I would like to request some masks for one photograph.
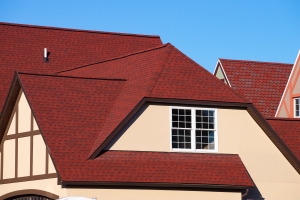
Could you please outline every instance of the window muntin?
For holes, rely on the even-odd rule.
[[[295,117],[300,117],[300,98],[295,98],[294,101],[294,106],[295,104],[294,108],[295,112]]]
[[[217,151],[217,140],[216,117],[216,109],[200,108],[173,107],[171,108],[171,146],[172,150],[189,151]]]

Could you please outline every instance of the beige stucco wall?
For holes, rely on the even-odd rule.
[[[282,105],[279,111],[278,117],[288,117],[288,115],[284,106],[285,105]]]
[[[152,105],[144,106],[130,121],[126,127],[121,130],[119,134],[116,138],[120,137],[117,142],[113,141],[104,149],[119,150],[132,150],[155,151],[170,151],[170,131],[169,127],[170,121],[170,110],[168,106]]]
[[[221,69],[221,67],[218,67],[217,71],[215,76],[220,79],[224,79],[224,75]]]
[[[12,178],[16,177],[15,176],[15,140],[14,139],[10,140],[4,141],[3,152],[3,179]]]
[[[16,114],[14,114],[11,122],[8,129],[7,134],[10,135],[17,133],[16,132]]]
[[[289,199],[297,199],[298,197],[295,192],[289,192],[293,189],[296,191],[300,189],[300,176],[256,123],[246,110],[218,109],[217,112],[219,149],[218,153],[239,154],[243,162],[264,198],[269,199],[283,199],[290,195]],[[158,151],[171,151],[170,144],[170,107],[166,106],[150,105],[148,107],[144,107],[141,112],[137,114],[136,119],[132,120],[126,128],[122,130],[118,136],[119,138],[105,148],[107,149],[118,150]],[[274,188],[276,188],[276,195],[274,195]]]
[[[29,106],[25,96],[23,92],[19,101],[18,107],[19,105],[19,109],[18,118],[19,116],[18,125],[18,133],[27,132],[31,130],[31,110]]]
[[[298,78],[294,88],[293,93],[294,95],[299,94],[300,94],[300,85],[299,76]]]
[[[18,177],[30,176],[30,137],[24,137],[18,139]]]
[[[45,144],[41,135],[36,135],[34,136],[33,137],[33,175],[36,175],[45,174],[46,166],[46,149]]]
[[[48,173],[56,173],[56,171],[52,160],[49,154],[47,155],[48,157]]]
[[[0,185],[0,196],[4,194],[19,190],[30,189],[34,189],[47,191],[57,195],[61,198],[61,197],[74,196],[82,196],[90,198],[96,197],[97,199],[114,200],[168,200],[166,199],[179,200],[185,199],[194,200],[204,199],[215,200],[241,200],[241,193],[237,192],[229,192],[195,191],[166,190],[159,190],[127,189],[69,189],[61,188],[61,186],[57,184],[57,179],[53,178],[54,179],[49,179],[16,183]]]

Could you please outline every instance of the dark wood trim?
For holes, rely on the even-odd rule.
[[[9,92],[7,96],[1,113],[0,122],[0,139],[2,140],[6,130],[8,122],[9,122],[11,115],[13,112],[19,93],[19,92],[21,88],[19,83],[18,82],[17,78],[17,74],[15,74],[14,78],[10,87]]]
[[[230,103],[224,102],[210,101],[206,101],[177,99],[173,99],[153,98],[147,97],[143,99],[137,104],[137,105],[116,128],[106,139],[91,155],[88,159],[92,160],[96,158],[100,153],[103,149],[115,136],[123,127],[138,111],[144,104],[149,103],[153,103],[162,105],[183,106],[181,105],[188,106],[203,106],[221,108],[230,108],[245,109],[250,105],[252,104],[248,103],[234,103],[236,102]]]
[[[47,147],[45,148],[46,162],[45,168],[45,172],[47,175],[49,170],[48,169],[49,161],[49,157]]]
[[[7,135],[5,138],[5,140],[15,139],[19,138],[32,136],[37,135],[41,134],[40,133],[40,131],[38,130],[34,131],[32,131],[20,133],[11,135]]]
[[[0,184],[14,183],[19,182],[31,181],[45,179],[53,178],[57,178],[57,173],[50,173],[52,174],[47,174],[31,176],[15,178],[7,179],[0,180]]]
[[[12,112],[8,123],[6,126],[6,129],[3,136],[1,143],[1,145],[3,145],[5,140],[8,135],[8,131],[10,127],[9,125],[13,125],[11,123],[13,119],[13,118],[15,114],[15,131],[13,135],[17,134],[18,132],[18,104],[21,97],[22,91],[21,93],[21,89],[18,94],[17,100],[16,101]]]
[[[46,197],[52,199],[58,199],[59,197],[59,196],[52,193],[40,190],[35,190],[32,189],[28,190],[22,190],[11,192],[1,196],[0,197],[1,200],[16,196],[31,194],[32,195],[37,195]]]
[[[31,135],[30,138],[30,176],[34,175],[33,174],[33,135]]]
[[[20,133],[18,131],[19,125],[18,127],[19,121],[19,104],[18,106],[21,94],[21,90],[20,89],[20,93],[16,102],[16,106],[15,104],[16,108],[15,107],[16,111],[16,125],[15,130],[16,128],[16,133],[14,134],[16,134]]]
[[[70,188],[74,187],[79,188],[91,188],[99,186],[106,186],[123,187],[127,187],[150,188],[169,188],[182,189],[186,188],[191,189],[224,189],[229,190],[227,189],[233,190],[253,189],[255,186],[244,186],[224,185],[220,185],[200,184],[190,184],[170,183],[144,183],[138,182],[134,183],[126,182],[79,182],[81,181],[76,182],[66,181],[62,181],[62,186],[66,188]]]
[[[15,141],[15,178],[19,177],[18,176],[18,138],[16,138]]]
[[[30,119],[31,123],[30,130],[33,131],[33,115],[31,111],[31,121]]]
[[[16,109],[14,108],[13,112],[12,112],[10,120],[8,122],[4,135],[1,142],[1,144],[2,146],[4,142],[8,133],[8,131],[10,127],[9,125],[13,125],[11,124],[14,116],[14,114],[16,118]],[[15,129],[16,127],[16,120],[18,119],[15,119]],[[16,129],[15,132],[14,134],[16,134]]]
[[[3,165],[4,161],[4,149],[3,145],[0,147],[1,151],[1,165],[0,178],[0,182],[3,178],[3,170],[4,172],[3,168],[4,164]]]

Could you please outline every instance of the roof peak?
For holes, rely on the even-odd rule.
[[[26,24],[10,23],[6,22],[0,22],[0,27],[1,25],[10,26],[14,26],[32,28],[47,29],[65,31],[80,32],[93,33],[104,34],[115,35],[126,36],[143,37],[155,38],[159,38],[161,37],[157,35],[135,34],[128,33],[112,32],[100,31],[92,30],[76,29],[70,28],[66,28],[50,26],[45,26]]]
[[[248,60],[234,59],[219,58],[220,62],[221,60],[236,61],[251,62],[259,63],[263,63],[276,64],[290,65],[294,65],[290,63],[273,62],[263,61]]]

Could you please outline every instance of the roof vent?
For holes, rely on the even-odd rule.
[[[51,53],[47,51],[47,48],[44,48],[44,60],[45,62],[49,62],[49,58],[48,58],[50,54]]]

